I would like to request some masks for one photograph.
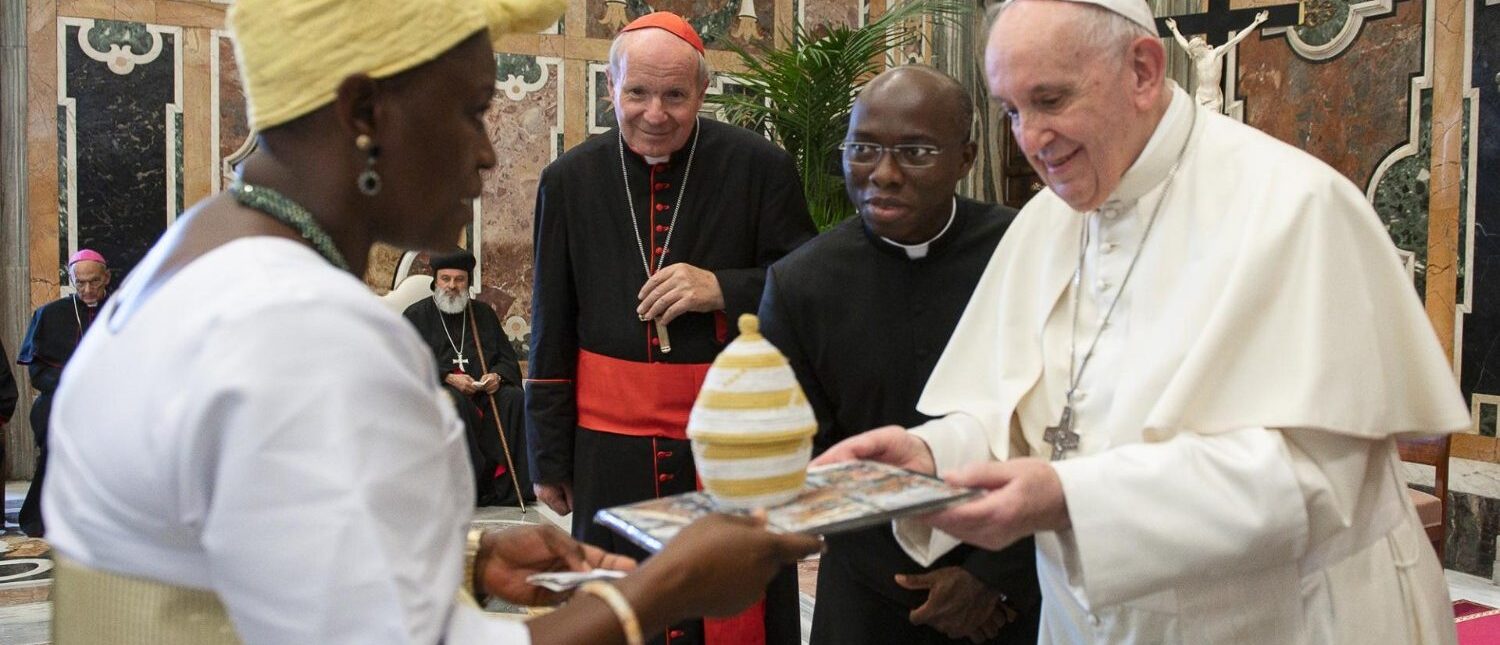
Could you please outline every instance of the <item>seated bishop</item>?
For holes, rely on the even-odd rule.
[[[471,462],[475,477],[477,506],[516,505],[519,499],[534,501],[525,465],[524,398],[517,355],[501,327],[499,318],[490,306],[469,296],[476,259],[466,250],[432,257],[433,296],[410,305],[403,314],[433,351],[442,385],[452,399],[466,427]]]

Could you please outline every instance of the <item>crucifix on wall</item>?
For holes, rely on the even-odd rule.
[[[1229,87],[1232,91],[1235,70],[1233,54],[1236,45],[1258,27],[1288,27],[1300,24],[1302,19],[1302,3],[1235,9],[1229,8],[1229,0],[1208,0],[1207,12],[1157,18],[1157,33],[1163,37],[1173,37],[1192,59],[1198,77],[1194,95],[1196,102],[1217,112],[1223,112],[1225,76],[1225,58],[1230,62],[1228,74]],[[1190,40],[1183,34],[1194,34]]]

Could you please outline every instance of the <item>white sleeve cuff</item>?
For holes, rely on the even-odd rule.
[[[1184,580],[1226,577],[1296,560],[1307,535],[1305,501],[1280,434],[1259,428],[1249,428],[1212,435],[1182,434],[1168,442],[1129,445],[1053,463],[1067,503],[1087,603],[1095,607],[1118,604],[1166,589]],[[1142,557],[1155,553],[1172,557]]]
[[[940,476],[966,465],[992,459],[983,425],[976,418],[960,413],[954,413],[908,430],[927,445],[932,454],[936,475]],[[957,538],[912,519],[902,519],[893,522],[893,532],[898,543],[911,558],[923,567],[928,566],[961,543]]]

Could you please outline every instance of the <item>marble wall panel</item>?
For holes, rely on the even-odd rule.
[[[1483,44],[1500,42],[1500,6],[1477,2],[1473,4],[1472,39],[1472,85],[1478,91],[1477,114],[1477,130],[1469,133],[1477,140],[1476,170],[1470,181],[1474,197],[1473,256],[1469,265],[1471,284],[1471,310],[1462,317],[1461,387],[1480,411],[1479,433],[1494,437],[1496,432],[1496,404],[1500,397],[1500,323],[1500,50]]]
[[[96,248],[110,260],[116,281],[123,279],[182,208],[181,29],[139,23],[59,18],[59,62],[62,85],[58,92],[60,255],[64,262],[70,249]],[[65,267],[59,262],[59,280],[65,282]]]
[[[1496,561],[1496,540],[1500,535],[1500,499],[1476,494],[1449,491],[1448,532],[1445,539],[1445,567],[1489,579]]]
[[[1248,38],[1238,46],[1238,95],[1245,100],[1245,122],[1323,159],[1363,189],[1367,186],[1378,164],[1392,150],[1408,140],[1409,96],[1411,77],[1422,72],[1423,4],[1421,0],[1397,0],[1394,15],[1366,20],[1358,39],[1341,55],[1330,60],[1314,62],[1297,57],[1282,36]]]
[[[520,358],[527,357],[531,297],[533,204],[541,172],[560,152],[563,146],[562,59],[501,54],[497,56],[497,96],[485,122],[492,140],[500,144],[497,166],[485,174],[484,192],[481,200],[479,256],[481,260],[480,299],[494,307]]]
[[[234,53],[233,41],[226,36],[215,39],[216,66],[214,70],[216,116],[215,169],[216,188],[227,185],[225,161],[233,158],[247,142],[250,133],[243,84]]]

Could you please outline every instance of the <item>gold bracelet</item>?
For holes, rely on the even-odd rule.
[[[466,537],[464,583],[478,604],[482,607],[486,596],[480,575],[482,571],[477,568],[476,563],[481,540],[484,530],[477,528],[470,528]]]
[[[644,645],[640,624],[633,609],[620,591],[612,585],[601,581],[593,581],[584,584],[579,588],[580,592],[591,594],[603,600],[615,614],[623,629],[627,645]]]

